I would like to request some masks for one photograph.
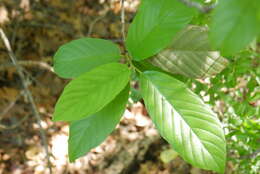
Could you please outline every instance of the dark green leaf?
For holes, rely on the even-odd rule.
[[[129,80],[130,76],[130,71],[127,66],[122,64],[115,63],[108,64],[102,65],[92,70],[81,75],[77,78],[73,80],[66,86],[55,107],[54,117],[53,120],[58,121],[73,121],[82,119],[95,113],[99,111],[116,97],[119,93],[125,87]]]
[[[141,100],[142,98],[142,97],[139,90],[135,89],[136,88],[131,88],[130,91],[130,97],[134,103],[135,103]]]
[[[260,30],[260,0],[219,0],[219,3],[214,12],[212,22],[211,28],[210,37],[212,44],[216,49],[220,49],[223,54],[227,55],[231,55],[239,51],[248,45],[258,34]]]
[[[139,70],[144,71],[151,70],[156,71],[161,71],[159,72],[163,71],[159,68],[153,65],[148,61],[147,60],[143,60],[141,61],[133,61],[134,66],[138,68]]]
[[[145,60],[139,61],[133,61],[133,63],[135,66],[136,67],[141,71],[143,72],[146,71],[156,71],[164,73],[174,77],[175,78],[183,82],[185,82],[189,80],[191,80],[182,75],[176,74],[172,74],[159,68],[159,67],[152,65],[149,61],[149,59]]]
[[[54,57],[54,69],[57,74],[61,77],[66,78],[73,78],[78,76],[85,72],[86,72],[100,65],[108,63],[117,62],[120,57],[120,51],[117,45],[114,44],[110,41],[105,40],[101,39],[89,38],[84,38],[72,41],[60,47],[56,53]]]
[[[217,117],[208,106],[204,104],[200,98],[190,90],[186,88],[185,84],[163,73],[152,71],[147,71],[141,75],[141,92],[144,98],[145,104],[152,119],[161,134],[185,160],[193,165],[204,169],[213,170],[222,173],[224,172],[226,159],[226,151],[224,134],[220,123]]]
[[[186,26],[190,22],[192,18],[195,13],[195,9],[189,8],[184,5],[177,0],[143,0],[138,12],[133,22],[130,27],[126,43],[127,48],[130,53],[135,60],[141,60],[149,57],[154,55],[167,46],[170,42],[175,34]]]
[[[91,149],[95,147],[101,143],[113,130],[119,121],[125,109],[126,104],[128,99],[129,91],[129,84],[116,98],[101,110],[98,112],[82,120],[77,121],[70,123],[69,146],[69,155],[70,161],[73,161],[80,157],[84,155]]]

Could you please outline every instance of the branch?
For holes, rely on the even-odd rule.
[[[189,7],[193,7],[197,9],[201,12],[203,13],[207,13],[209,12],[216,7],[217,3],[216,3],[209,5],[205,5],[205,6],[197,2],[195,2],[191,0],[178,0],[184,4]]]
[[[0,29],[0,35],[6,48],[8,52],[8,54],[12,62],[16,68],[19,76],[22,82],[22,85],[24,89],[25,95],[27,96],[33,111],[33,113],[37,120],[37,124],[39,125],[40,131],[40,135],[42,139],[42,141],[46,154],[46,159],[48,164],[49,172],[51,174],[52,174],[51,162],[50,161],[49,152],[48,148],[47,139],[45,133],[41,124],[41,119],[40,115],[38,111],[32,95],[27,85],[25,75],[24,76],[22,68],[18,63],[16,57],[12,49],[9,41],[1,27]]]
[[[124,4],[125,0],[122,0],[120,1],[121,5],[121,22],[122,26],[121,31],[123,39],[124,44],[126,40],[125,27],[125,9]]]
[[[51,66],[44,62],[39,61],[35,61],[30,60],[26,61],[18,61],[16,62],[20,65],[27,66],[39,66],[37,67],[45,69],[51,72],[54,72],[53,68]],[[0,67],[0,71],[6,69],[10,67],[14,67],[15,65],[12,63],[4,63],[6,64],[1,64]]]

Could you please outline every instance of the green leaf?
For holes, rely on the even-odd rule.
[[[185,84],[165,74],[154,71],[147,71],[141,75],[141,92],[144,98],[145,104],[152,119],[162,136],[173,146],[174,150],[180,154],[185,160],[193,165],[204,169],[213,170],[222,173],[224,172],[226,159],[226,151],[224,134],[220,123],[217,117],[208,106],[204,104],[200,98],[190,90],[186,88]]]
[[[248,45],[258,34],[260,30],[260,0],[220,0],[218,5],[213,13],[212,23],[210,29],[210,39],[213,45],[216,49],[220,49],[223,54],[227,55],[231,55],[239,51]]]
[[[183,82],[187,82],[189,79],[190,81],[190,79],[182,75],[177,74],[173,74],[161,69],[161,68],[158,67],[151,64],[149,59],[145,59],[147,60],[137,61],[133,61],[134,66],[139,69],[139,70],[143,72],[146,71],[155,71],[164,73],[174,77],[175,78]]]
[[[125,109],[129,94],[129,84],[123,91],[111,102],[101,110],[98,112],[82,120],[77,121],[70,123],[69,144],[69,158],[71,162],[84,155],[90,150],[100,144],[113,130],[116,126],[120,119]]]
[[[133,61],[134,66],[138,68],[139,70],[144,71],[150,70],[157,71],[161,72],[161,71],[163,72],[161,69],[153,65],[148,61],[149,59],[145,60],[139,61]]]
[[[56,121],[73,121],[82,119],[91,115],[99,111],[116,97],[119,93],[125,87],[129,80],[131,73],[127,66],[122,64],[116,63],[102,65],[84,74],[73,80],[66,86],[55,107],[54,117],[53,120]]]
[[[135,89],[136,88],[131,88],[130,91],[130,97],[133,102],[136,103],[142,99],[142,97],[139,90]]]
[[[160,155],[160,159],[161,159],[163,163],[168,163],[175,159],[177,156],[178,158],[178,153],[176,152],[172,149],[167,149],[163,151],[162,151]]]
[[[56,53],[54,57],[54,69],[57,74],[61,77],[66,78],[73,78],[78,76],[85,72],[89,71],[94,68],[100,65],[119,61],[120,55],[120,51],[117,45],[114,44],[110,41],[101,39],[89,38],[83,38],[81,39],[75,40],[61,46]]]
[[[208,38],[208,31],[206,27],[189,26],[177,34],[174,38],[172,42],[166,49],[159,53],[151,59],[148,59],[152,64],[168,72],[175,74],[181,74],[191,78],[203,78],[218,74],[220,72],[224,69],[228,62],[226,59],[221,56],[219,52],[211,49]]]
[[[196,11],[195,9],[189,8],[184,5],[177,0],[143,0],[140,7],[138,12],[133,22],[130,27],[126,43],[127,48],[131,55],[135,60],[141,60],[149,57],[154,55],[167,46],[170,42],[175,34],[186,26],[191,20]]]

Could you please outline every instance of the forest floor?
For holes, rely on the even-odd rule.
[[[120,16],[120,0],[103,1],[91,0],[64,1],[60,0],[47,0],[35,1],[23,0],[19,1],[13,0],[1,0],[0,5],[0,25],[8,37],[19,63],[23,68],[29,88],[41,117],[40,123],[46,135],[50,153],[49,157],[54,174],[118,174],[122,173],[141,174],[208,174],[212,173],[195,168],[185,162],[179,157],[171,154],[169,145],[159,136],[147,114],[142,103],[138,102],[129,106],[116,130],[102,144],[74,163],[69,163],[67,153],[68,125],[64,123],[51,121],[55,103],[67,81],[54,74],[51,67],[53,55],[59,46],[71,40],[87,36],[102,38],[111,40],[122,45],[122,38]],[[0,174],[48,174],[45,152],[40,134],[41,129],[33,112],[15,67],[8,56],[5,46],[1,40],[0,45]],[[133,18],[139,0],[126,0],[126,29]]]

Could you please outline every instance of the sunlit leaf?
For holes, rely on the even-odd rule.
[[[69,142],[69,157],[71,162],[78,158],[84,155],[91,149],[95,147],[101,143],[113,130],[119,121],[125,109],[126,104],[128,99],[129,91],[129,85],[120,93],[119,93],[117,97],[100,111],[82,120],[72,122],[70,125]]]
[[[66,78],[74,78],[80,75],[85,72],[89,71],[94,68],[100,65],[119,61],[120,56],[120,52],[119,47],[110,41],[101,39],[91,38],[80,38],[82,39],[74,40],[65,44],[59,48],[54,57],[54,69],[57,74],[61,77]]]
[[[173,147],[175,151],[179,153],[185,160],[193,165],[204,169],[213,170],[222,173],[224,173],[226,158],[226,151],[224,134],[220,123],[215,113],[213,113],[209,107],[203,103],[201,99],[195,94],[193,92],[186,88],[185,84],[165,74],[154,71],[147,71],[141,75],[141,90],[145,103],[147,109],[152,119],[160,133]]]
[[[92,70],[81,75],[77,78],[71,81],[65,88],[63,92],[57,102],[55,108],[54,116],[53,120],[58,121],[73,121],[82,119],[91,115],[99,111],[114,99],[126,85],[128,83],[130,76],[130,71],[127,66],[122,64],[116,63],[112,63],[110,64],[102,65]]]
[[[192,8],[186,6],[177,0],[143,0],[136,16],[133,22],[130,26],[128,35],[126,43],[127,48],[130,53],[135,60],[141,60],[149,57],[154,55],[167,46],[170,42],[175,34],[186,26],[191,20],[196,11]]]

